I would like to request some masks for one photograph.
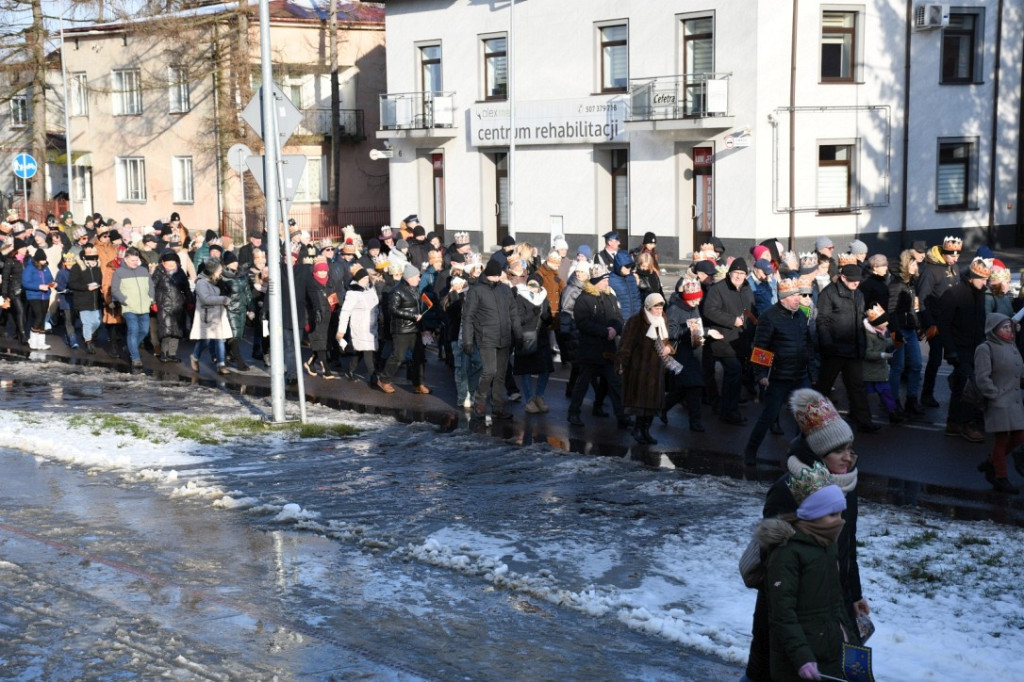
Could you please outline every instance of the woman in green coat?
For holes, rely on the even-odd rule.
[[[813,469],[805,469],[801,475],[790,479],[790,489],[800,504],[795,517],[781,517],[763,521],[757,532],[763,546],[771,546],[766,563],[765,583],[769,603],[770,621],[771,674],[774,682],[821,679],[822,674],[843,678],[843,643],[861,644],[845,607],[839,579],[838,557],[836,540],[844,524],[842,514],[846,506],[844,495],[823,466],[817,463]]]

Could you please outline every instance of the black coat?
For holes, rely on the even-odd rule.
[[[311,328],[308,336],[311,350],[315,352],[326,352],[329,339],[328,335],[332,311],[328,298],[330,291],[327,285],[322,285],[313,278],[307,289],[307,321]]]
[[[806,315],[799,309],[791,311],[784,307],[781,302],[772,305],[761,317],[755,331],[753,345],[775,353],[771,368],[758,364],[752,363],[755,381],[767,376],[783,380],[799,380],[807,378],[810,360],[813,353],[813,344]]]
[[[469,287],[462,309],[462,345],[480,348],[511,348],[520,331],[518,308],[514,304],[514,292],[508,285],[500,281],[494,282],[482,276],[475,284]]]
[[[308,295],[307,290],[312,281],[311,266],[296,264],[293,268],[293,279],[294,279],[297,322],[298,330],[303,330],[307,322],[306,316]],[[286,265],[282,263],[281,268],[282,324],[283,329],[289,330],[293,329],[291,314],[291,298],[286,269]]]
[[[403,279],[391,292],[388,297],[388,304],[391,334],[406,333],[414,333],[418,331],[419,327],[417,318],[423,313],[419,292]]]
[[[553,354],[550,342],[549,324],[552,317],[550,307],[546,298],[542,293],[539,297],[539,302],[532,302],[518,292],[514,299],[520,321],[521,330],[535,330],[537,339],[535,352],[524,353],[522,342],[516,343],[513,365],[513,374],[518,375],[530,375],[554,372]]]
[[[617,301],[610,288],[602,292],[589,282],[584,285],[582,292],[575,301],[573,315],[579,334],[579,348],[577,361],[583,364],[595,364],[599,365],[612,362],[617,349],[615,341],[608,338],[608,327],[614,328],[617,336],[622,334],[623,322]]]
[[[24,264],[16,258],[13,253],[5,259],[3,268],[2,283],[0,283],[0,291],[4,298],[14,299],[21,296],[23,290],[22,279],[24,271]],[[76,311],[81,309],[76,306]],[[97,282],[102,282],[100,278]]]
[[[830,355],[846,358],[863,358],[866,347],[865,331],[863,326],[864,314],[864,302],[859,290],[851,290],[840,280],[825,287],[819,295],[816,323],[820,351],[822,355]]]
[[[870,274],[865,276],[858,288],[864,301],[864,309],[867,310],[871,309],[873,305],[878,304],[885,310],[891,314],[891,312],[888,307],[890,297],[889,292],[889,286],[887,276],[881,276],[874,274]]]
[[[961,282],[947,290],[940,299],[938,325],[947,361],[966,360],[973,363],[974,350],[985,340],[985,288],[977,289],[970,284],[965,277]],[[966,353],[968,357],[958,357],[960,353]]]
[[[890,316],[890,331],[916,331],[919,327],[918,316],[914,309],[916,296],[914,288],[915,278],[908,284],[898,277],[893,277],[889,286],[890,303],[887,309]]]
[[[75,311],[90,311],[99,310],[103,308],[101,287],[90,291],[87,285],[92,282],[102,284],[102,271],[99,264],[90,268],[82,263],[73,267],[69,275],[68,287],[72,294],[73,307]],[[6,288],[7,276],[5,265],[4,282]],[[20,287],[20,276],[18,281]]]
[[[689,320],[701,320],[700,307],[691,307],[684,302],[678,292],[674,292],[670,297],[665,312],[666,321],[669,332],[669,337],[676,349],[674,357],[683,367],[682,372],[673,378],[673,385],[680,387],[700,387],[704,385],[701,361],[703,346],[693,347],[692,342],[692,337],[689,326]]]
[[[940,299],[949,288],[956,284],[959,278],[956,266],[945,264],[939,246],[934,246],[927,252],[925,260],[921,265],[917,285],[917,292],[921,308],[919,318],[923,329],[938,324],[941,306]]]
[[[721,333],[724,339],[712,339],[709,344],[714,357],[740,357],[744,359],[745,351],[743,346],[744,332],[749,322],[744,313],[753,309],[753,294],[745,280],[738,290],[727,277],[709,288],[703,303],[703,312],[706,325],[709,329],[714,329]],[[744,318],[744,327],[735,326],[736,317]]]
[[[152,284],[152,298],[157,307],[157,332],[158,338],[185,338],[185,316],[187,305],[193,300],[187,276],[179,267],[173,274],[168,274],[163,267],[159,266],[154,271],[151,278]]]

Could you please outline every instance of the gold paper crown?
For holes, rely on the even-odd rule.
[[[970,264],[970,271],[973,277],[988,279],[992,272],[992,259],[986,259],[979,257],[975,257]]]
[[[832,475],[822,463],[816,461],[812,467],[803,469],[797,474],[791,476],[788,482],[789,489],[798,505],[800,504],[814,493],[830,485],[835,485],[835,481]]]
[[[961,238],[953,236],[946,236],[943,240],[942,248],[945,250],[961,252],[963,244]]]
[[[1011,281],[1011,274],[1009,270],[1005,268],[993,267],[989,279],[990,282],[1007,282]]]
[[[372,259],[374,266],[377,270],[384,270],[388,267],[389,263],[389,259],[387,255],[379,252],[375,257],[374,255]]]
[[[798,281],[799,283],[799,290],[800,294],[809,294],[813,293],[814,275],[804,275],[799,277]]]
[[[799,282],[796,278],[786,277],[787,278],[780,279],[778,283],[778,296],[780,299],[787,296],[799,293]]]
[[[882,316],[886,314],[886,312],[879,303],[875,303],[866,313],[867,319],[872,323],[876,320]]]
[[[838,266],[841,267],[845,265],[854,265],[858,263],[856,255],[849,253],[843,253],[838,256]]]
[[[454,243],[459,246],[468,244],[470,243],[469,236],[468,232],[456,232],[454,236]]]

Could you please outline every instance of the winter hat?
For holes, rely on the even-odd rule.
[[[973,279],[988,279],[992,271],[992,263],[991,259],[985,259],[980,257],[976,257],[972,261],[969,268],[969,277]]]
[[[87,230],[83,227],[79,227],[74,230],[72,236],[76,241],[81,238],[89,236]]]
[[[709,277],[711,277],[715,275],[716,270],[714,262],[709,260],[701,260],[693,264],[692,268],[695,273],[702,273]]]
[[[828,515],[841,512],[846,509],[846,499],[840,487],[834,483],[825,486],[809,495],[799,506],[796,513],[799,519],[808,521],[818,519]]]
[[[409,246],[407,241],[403,239],[400,239],[395,242],[395,249],[400,251],[407,250]]]
[[[728,267],[728,274],[736,271],[740,271],[745,273],[749,273],[745,260],[737,256]]]
[[[651,293],[644,299],[644,309],[649,310],[659,305],[664,306],[665,304],[665,299],[660,293]]]
[[[888,322],[889,320],[887,313],[880,304],[876,303],[866,311],[866,317],[871,325],[877,327]]]
[[[557,250],[566,249],[567,251],[569,247],[567,241],[562,237],[558,237],[553,240],[552,245],[552,249]]]
[[[357,250],[354,242],[351,238],[347,238],[344,243],[342,249],[342,254],[356,254]]]
[[[37,249],[32,257],[32,261],[41,262],[48,260],[46,253],[41,249]]]
[[[368,276],[368,272],[361,266],[357,266],[352,269],[351,273],[351,277],[352,281],[357,281],[362,278]]]
[[[13,249],[16,251],[20,249],[28,247],[28,243],[24,240],[20,238],[15,238],[13,241]]]
[[[160,261],[172,261],[180,266],[180,259],[178,255],[174,252],[170,250],[166,250],[160,257]]]
[[[381,244],[380,240],[375,237],[371,238],[367,241],[367,250],[377,249],[381,249]]]
[[[218,239],[219,235],[213,229],[209,229],[205,231],[205,242],[211,242]]]
[[[808,445],[817,457],[823,457],[834,450],[853,441],[853,433],[850,427],[841,417],[832,402],[820,393],[811,389],[798,389],[792,393],[789,401],[790,409]]]
[[[868,248],[866,244],[862,241],[858,239],[854,239],[849,243],[848,247],[848,251],[855,255],[860,255],[868,253]]]
[[[753,257],[755,261],[765,258],[770,258],[770,251],[766,246],[762,245],[756,245],[751,248],[750,252]]]
[[[527,279],[527,285],[535,285],[539,288],[543,288],[543,280],[542,276],[538,273],[534,271]]]
[[[546,255],[546,262],[556,268],[561,262],[562,258],[558,251],[553,249]]]
[[[172,212],[170,216],[170,220],[171,222],[175,221],[179,221],[180,223],[180,214],[177,212]]]
[[[602,263],[597,263],[590,268],[590,278],[589,280],[592,285],[596,285],[602,280],[608,278],[609,273],[606,267]]]
[[[592,265],[589,261],[575,261],[574,263],[573,272],[581,272],[585,274],[589,278]]]
[[[856,265],[848,264],[850,265],[845,265],[840,269],[840,273],[848,282],[860,282],[863,276],[861,268]]]
[[[426,233],[425,228],[420,224],[416,224],[416,226],[413,230],[413,237],[425,237]]]
[[[155,244],[159,241],[156,235],[152,234],[147,234],[143,236],[141,241],[145,243],[151,243]]]
[[[421,275],[419,269],[414,266],[410,264],[406,264],[402,271],[402,275],[403,279],[410,280],[416,276]]]
[[[577,255],[583,255],[588,261],[591,259],[592,253],[591,247],[585,244],[578,247],[577,251]]]
[[[222,257],[222,263],[226,266],[235,263],[239,263],[237,256],[231,251],[224,251]]]
[[[657,243],[656,235],[652,232],[646,232],[641,243],[645,245],[649,244],[656,245]]]
[[[683,277],[677,285],[677,291],[682,291],[682,299],[689,302],[698,301],[703,297],[703,290],[698,279],[694,277]]]
[[[788,277],[779,280],[778,287],[778,297],[780,300],[790,296],[799,294],[800,290],[799,279]]]
[[[216,272],[222,269],[222,262],[218,259],[209,259],[203,263],[203,271],[206,276],[209,277],[213,276]]]
[[[501,265],[497,261],[492,259],[488,261],[483,271],[483,275],[486,277],[495,277],[501,275]]]
[[[501,239],[501,247],[504,248],[510,247],[516,245],[516,241],[514,237],[510,235],[507,235]]]
[[[459,252],[455,252],[450,255],[450,262],[452,265],[463,266],[465,265],[466,259],[465,255]]]
[[[834,248],[834,244],[830,238],[826,236],[818,236],[815,241],[815,251],[820,251],[826,248]]]

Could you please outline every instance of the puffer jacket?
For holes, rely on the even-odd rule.
[[[703,303],[704,319],[708,328],[718,331],[724,339],[711,339],[709,346],[715,357],[734,357],[742,354],[741,345],[743,334],[749,322],[743,312],[753,310],[753,294],[745,280],[738,290],[727,276],[727,278],[709,287]],[[735,326],[736,317],[744,318],[744,327]]]
[[[101,284],[103,276],[99,265],[89,267],[83,261],[72,268],[69,275],[68,286],[72,293],[73,305],[74,309],[79,312],[100,310],[102,306],[101,295],[101,289],[98,287],[92,290],[87,286],[91,283]]]
[[[978,289],[969,284],[969,277],[966,273],[961,282],[948,289],[942,296],[939,306],[938,326],[946,359],[953,364],[957,361],[961,352],[965,352],[972,356],[976,347],[985,340],[985,288]]]
[[[873,330],[869,331],[865,329],[866,346],[862,373],[864,382],[889,382],[890,369],[888,359],[882,357],[882,353],[887,353],[891,355],[894,351],[894,344],[889,334],[880,334]]]
[[[22,272],[21,283],[23,289],[27,300],[48,300],[51,294],[50,289],[42,290],[39,286],[48,285],[55,281],[48,267],[44,266],[41,270],[33,263],[25,267]]]
[[[416,318],[424,312],[420,300],[420,294],[403,279],[388,296],[390,328],[392,334],[405,333],[415,333],[418,329],[418,322]]]
[[[224,267],[222,275],[221,284],[230,299],[227,308],[229,322],[232,330],[233,338],[242,339],[247,321],[247,313],[253,310],[253,294],[247,273],[234,271]]]
[[[846,358],[864,358],[865,338],[862,323],[864,316],[863,298],[858,290],[851,290],[840,280],[824,288],[819,296],[816,321],[820,353]]]
[[[579,334],[580,343],[577,361],[584,364],[602,364],[613,361],[616,351],[616,341],[608,339],[608,327],[614,328],[617,336],[622,334],[623,320],[614,294],[609,288],[602,291],[588,281],[574,303],[573,315]]]
[[[813,353],[813,343],[811,338],[807,316],[799,308],[791,312],[780,303],[775,303],[761,317],[755,331],[753,343],[755,347],[770,350],[774,355],[772,367],[752,363],[755,381],[768,376],[782,380],[807,379],[810,360]]]
[[[917,277],[911,277],[910,282],[906,282],[898,277],[893,277],[889,285],[889,305],[887,309],[890,315],[890,328],[894,331],[913,331],[919,328],[918,314],[914,311],[916,294],[914,287]]]
[[[157,306],[157,326],[158,338],[183,338],[185,334],[185,314],[187,305],[193,301],[186,273],[179,268],[170,274],[162,266],[158,266],[152,275],[150,287],[152,299]]]
[[[121,304],[123,312],[134,314],[149,314],[152,301],[149,294],[149,280],[150,276],[148,268],[144,263],[135,268],[130,268],[126,263],[122,262],[121,266],[115,270],[111,281],[111,295],[114,300]]]
[[[0,283],[0,293],[6,299],[11,299],[20,297],[23,291],[22,279],[24,270],[24,263],[18,259],[12,254],[5,259],[3,268],[2,283]]]
[[[507,284],[482,277],[476,283],[469,287],[462,307],[462,345],[480,348],[511,348],[519,333],[518,307],[514,305],[514,292]]]
[[[703,350],[703,342],[696,346],[693,345],[693,337],[690,330],[690,320],[696,320],[703,325],[699,306],[693,307],[684,302],[679,292],[672,292],[665,310],[665,316],[670,338],[675,347],[674,359],[682,365],[683,369],[673,380],[673,385],[681,387],[699,387],[704,385],[701,367],[701,357]]]
[[[938,324],[940,305],[940,300],[946,291],[957,283],[959,276],[957,265],[947,265],[941,252],[941,247],[937,245],[930,248],[926,254],[925,261],[921,264],[917,284],[917,293],[921,309],[919,315],[923,329]]]

